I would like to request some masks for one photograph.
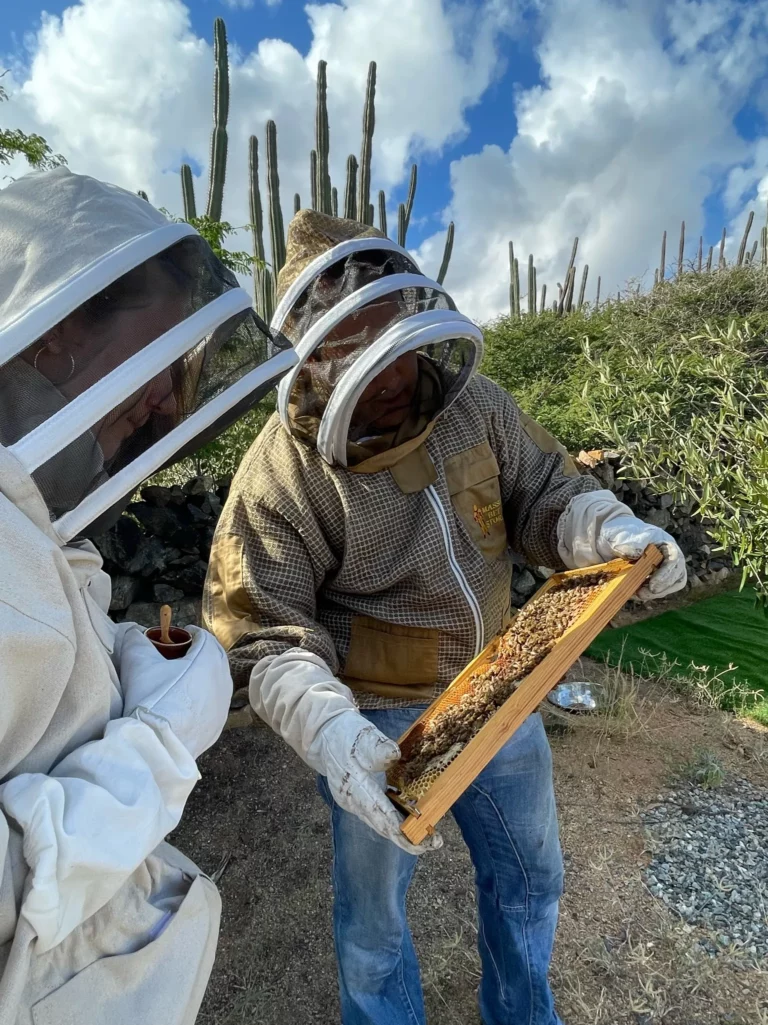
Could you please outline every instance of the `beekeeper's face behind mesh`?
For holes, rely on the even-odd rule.
[[[192,312],[193,293],[182,259],[181,245],[173,252],[153,258],[129,273],[79,308],[21,354],[21,358],[59,391],[66,402],[76,398],[158,337],[187,318]],[[153,417],[161,417],[171,428],[175,423],[183,400],[178,391],[180,367],[168,367],[136,391],[95,424],[91,430],[106,466],[115,458],[121,446]]]
[[[301,436],[314,440],[325,460],[346,465],[361,458],[360,445],[375,440],[379,451],[382,443],[394,447],[420,433],[443,410],[447,408],[466,385],[477,365],[482,348],[481,332],[459,313],[441,286],[422,275],[409,256],[391,243],[366,240],[365,245],[382,247],[382,251],[364,249],[321,271],[298,298],[281,326],[287,338],[296,344],[301,364],[281,383],[279,406],[284,423]]]
[[[159,469],[199,448],[254,405],[296,361],[291,349],[275,345],[265,324],[253,314],[250,298],[201,237],[185,224],[170,224],[153,210],[147,234],[131,235],[133,204],[152,210],[144,201],[86,178],[87,196],[78,181],[73,205],[90,210],[87,200],[96,195],[99,218],[108,213],[125,222],[126,243],[92,260],[78,273],[56,282],[56,268],[69,259],[77,270],[78,250],[38,254],[41,270],[25,279],[17,244],[10,250],[19,261],[0,286],[0,442],[28,469],[45,500],[58,535],[68,541],[96,523],[101,530],[135,488]],[[132,249],[152,252],[127,271]],[[11,242],[24,235],[25,222],[20,214]],[[111,260],[124,265],[121,273],[110,280]],[[149,214],[138,208],[138,223],[143,226]],[[77,175],[55,182],[66,189]],[[37,298],[25,308],[19,294]],[[0,193],[0,207],[14,187]],[[157,243],[168,237],[173,243],[165,248]],[[79,302],[72,301],[72,292],[84,294]],[[22,202],[7,207],[15,215]],[[89,282],[100,279],[98,288],[89,288]],[[13,316],[20,303],[23,316]],[[66,315],[55,317],[56,306]],[[0,222],[0,245],[5,242]],[[35,268],[34,252],[28,261]]]

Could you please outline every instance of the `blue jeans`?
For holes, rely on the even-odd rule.
[[[483,1025],[562,1025],[554,1009],[548,974],[562,888],[563,872],[553,788],[551,753],[539,714],[530,717],[451,809],[470,852],[475,870],[479,926],[478,942],[483,972],[478,996]],[[343,1025],[426,1025],[418,962],[406,918],[405,900],[417,860],[334,804],[324,778],[319,779],[320,791],[331,808],[333,838],[334,934],[337,957]],[[384,734],[396,740],[421,713],[422,708],[373,710],[364,713]],[[426,858],[440,858],[440,854],[427,853]]]

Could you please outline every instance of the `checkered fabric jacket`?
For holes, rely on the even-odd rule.
[[[489,380],[478,375],[436,423],[411,474],[388,469],[365,473],[326,464],[313,447],[292,437],[274,415],[255,442],[238,471],[214,540],[204,604],[205,622],[228,650],[237,688],[247,688],[251,668],[262,659],[298,646],[316,653],[354,690],[361,708],[386,707],[432,700],[510,620],[511,549],[526,556],[530,563],[560,569],[556,532],[558,520],[573,496],[600,486],[564,462],[563,449],[522,413],[509,395]]]

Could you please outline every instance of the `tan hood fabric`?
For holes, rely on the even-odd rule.
[[[303,209],[297,213],[289,224],[286,241],[286,261],[278,276],[276,297],[278,303],[282,300],[288,289],[303,271],[312,261],[340,243],[359,238],[387,237],[375,227],[353,220],[334,217],[309,209]]]

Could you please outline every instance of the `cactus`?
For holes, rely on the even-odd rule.
[[[571,256],[565,278],[565,287],[561,288],[558,312],[562,314],[565,310],[565,304],[567,300],[567,295],[569,284],[570,273],[574,267],[578,248],[579,239],[576,237],[573,244]]]
[[[756,240],[753,245],[752,249],[749,255],[749,265],[753,264],[757,251],[758,246],[758,242]]]
[[[438,283],[442,285],[445,279],[449,265],[453,247],[455,227],[452,220],[448,227],[442,262],[436,279]]]
[[[514,258],[514,274],[513,278],[514,294],[514,316],[519,319],[521,317],[520,298],[520,287],[519,266],[518,259]]]
[[[534,259],[533,254],[529,254],[528,263],[528,312],[529,316],[533,316],[535,312],[535,296],[534,273]]]
[[[540,307],[540,312],[544,313],[546,309],[546,303],[547,287],[546,283],[542,285]]]
[[[659,283],[665,281],[666,249],[667,233],[665,229],[663,233],[661,249],[659,272]]]
[[[595,308],[597,309],[599,308],[600,300],[601,280],[601,276],[598,276],[596,293]]]
[[[301,199],[299,193],[294,193],[294,216],[300,212],[301,208]]]
[[[318,163],[317,152],[313,149],[310,155],[310,178],[311,200],[311,208],[318,211]]]
[[[360,218],[364,223],[373,224],[372,220],[368,220],[370,209],[370,196],[372,145],[375,123],[376,62],[370,62],[369,67],[363,118],[361,152],[359,165],[360,173],[359,178],[357,207]]]
[[[711,273],[712,269],[714,252],[714,247],[710,245],[709,249],[707,262],[706,269],[707,273]]]
[[[738,266],[742,266],[744,262],[745,254],[749,236],[754,218],[754,211],[750,211],[745,229],[738,252],[737,263]]]
[[[565,307],[565,312],[570,313],[573,308],[573,298],[575,285],[576,269],[575,265],[572,265],[570,269],[568,280],[566,284]]]
[[[683,221],[681,225],[677,272],[677,279],[680,280],[683,275],[684,247],[685,243],[685,222]]]
[[[659,271],[657,267],[654,272],[654,287],[655,289],[658,285],[659,281]]]
[[[181,166],[180,170],[182,189],[182,196],[184,215],[185,221],[191,221],[197,217],[194,189],[194,182],[191,167],[186,163]]]
[[[533,274],[533,291],[534,297],[533,304],[533,308],[534,316],[537,312],[537,298],[538,294],[537,283],[537,270],[534,265]]]
[[[768,264],[768,227],[763,227],[761,230],[761,266],[766,267]]]
[[[406,239],[406,209],[405,204],[400,203],[398,207],[398,244],[405,249]]]
[[[697,256],[697,272],[701,273],[702,269],[703,255],[703,238],[704,237],[700,236],[698,249]]]
[[[348,158],[347,163],[347,174],[345,195],[344,218],[357,220],[356,193],[358,164],[355,156],[351,154]]]
[[[509,259],[509,294],[510,316],[512,319],[515,314],[514,291],[514,265],[515,261],[514,252],[514,245],[512,241],[509,241],[508,245]]]
[[[378,196],[379,230],[385,235],[387,235],[386,195],[384,191],[380,189]]]
[[[413,164],[411,169],[408,192],[405,207],[403,237],[403,241],[398,243],[402,246],[405,247],[415,196],[417,184],[417,165]]]
[[[587,279],[588,279],[589,265],[585,264],[583,272],[579,295],[577,305],[577,309],[581,310],[584,304],[586,291]]]
[[[553,300],[552,307],[552,312],[556,314],[558,313],[559,305],[558,300]]]
[[[332,214],[335,218],[339,216],[338,209],[338,191],[336,187],[333,187],[331,195],[332,197]]]
[[[272,266],[272,271],[275,281],[280,270],[284,264],[286,255],[285,244],[285,237],[282,212],[280,203],[276,125],[274,121],[269,120],[266,127],[266,153],[269,214]]]
[[[327,105],[327,63],[322,60],[318,62],[317,81],[316,132],[316,167],[313,178],[317,199],[317,206],[313,205],[313,209],[317,209],[326,214],[333,214],[331,183],[329,171],[329,123]]]
[[[214,83],[214,124],[211,138],[209,186],[206,214],[212,221],[221,222],[223,194],[225,179],[228,142],[227,127],[229,108],[229,75],[227,41],[225,24],[222,18],[216,18],[214,24],[214,58],[215,62]]]
[[[254,303],[259,314],[268,324],[273,312],[273,301],[272,278],[269,270],[265,265],[265,252],[263,238],[263,215],[258,176],[258,139],[252,135],[249,140],[249,189],[250,223],[253,237],[254,269]]]
[[[718,267],[721,268],[725,267],[726,263],[725,257],[726,231],[725,226],[723,229],[719,252],[719,258]]]

